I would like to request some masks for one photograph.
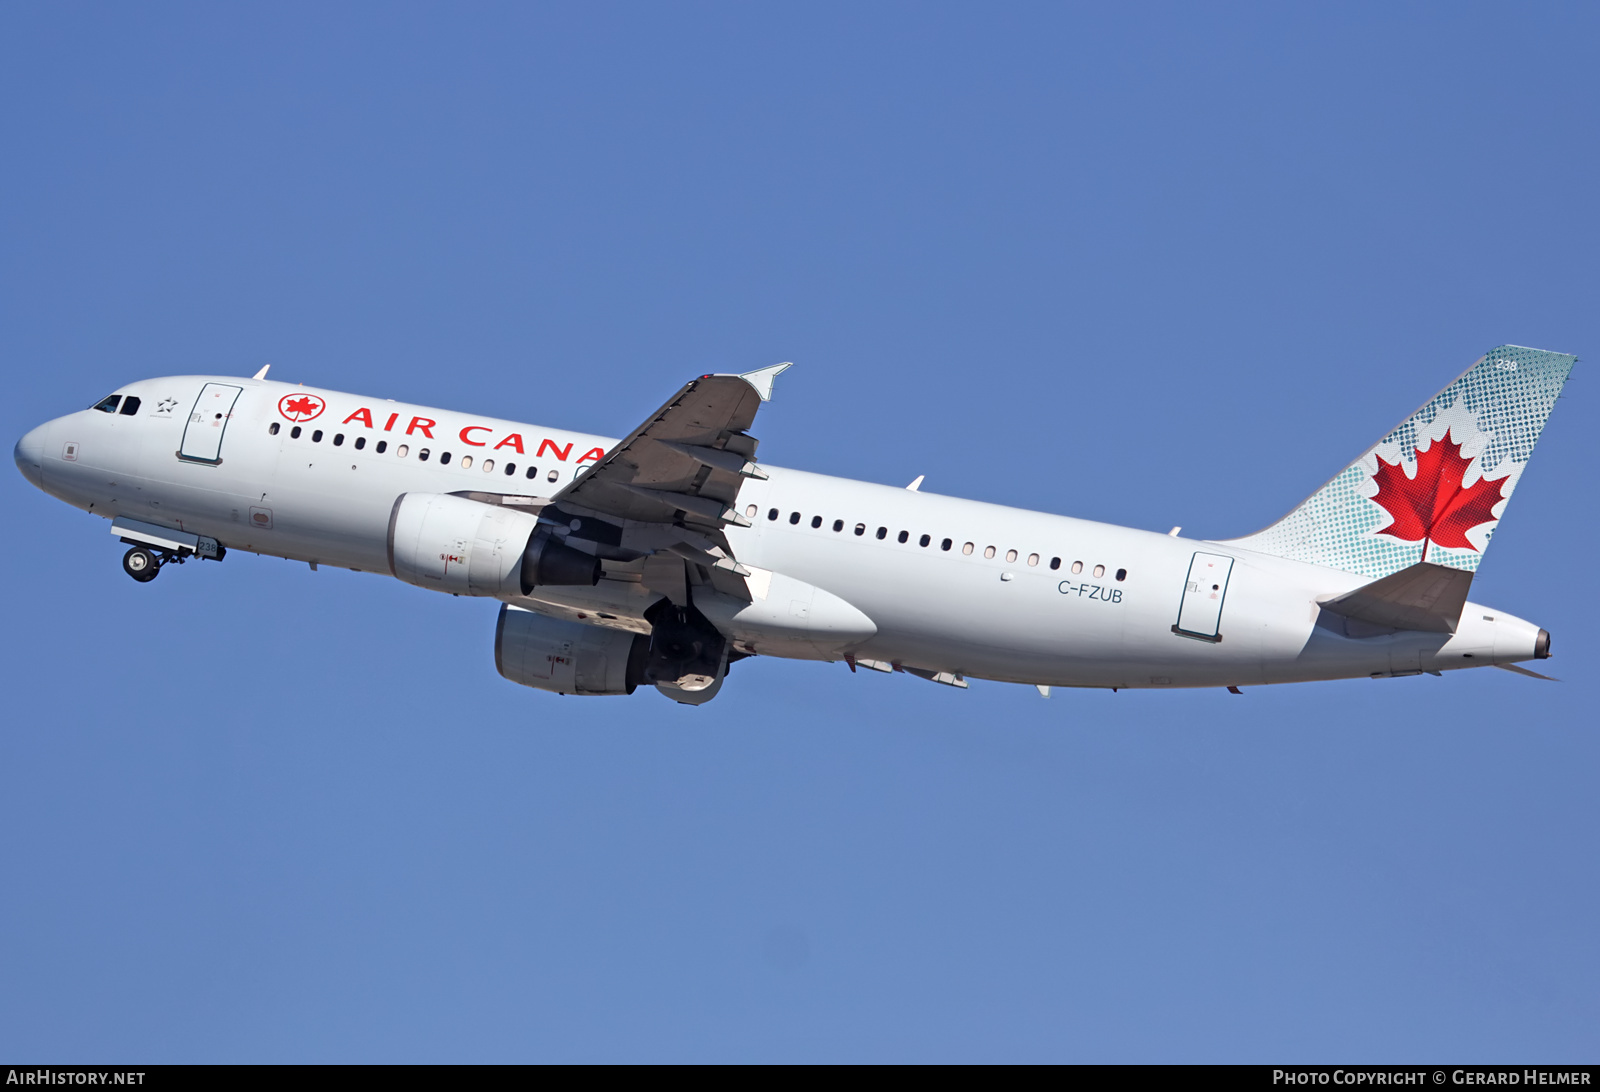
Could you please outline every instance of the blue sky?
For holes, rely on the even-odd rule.
[[[547,696],[502,681],[492,665],[493,608],[359,575],[240,555],[133,583],[104,524],[0,475],[7,526],[0,785],[0,1057],[43,1061],[726,1060],[1593,1061],[1600,1038],[1600,806],[1596,802],[1593,438],[1600,407],[1580,362],[1474,585],[1474,598],[1549,628],[1559,686],[1496,672],[1221,692],[1076,694],[976,682],[968,692],[830,666],[747,660],[711,706]],[[272,377],[621,436],[689,376],[794,360],[757,427],[768,461],[1112,522],[1223,538],[1269,524],[1489,348],[1507,342],[1595,356],[1598,12],[1583,5],[9,5],[0,10],[0,343],[7,438],[142,376],[274,369]]]

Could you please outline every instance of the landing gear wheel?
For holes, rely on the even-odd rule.
[[[160,562],[153,552],[143,547],[135,546],[127,551],[123,559],[123,569],[135,580],[141,582],[149,582],[157,576],[160,568]]]

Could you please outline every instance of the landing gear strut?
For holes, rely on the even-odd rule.
[[[193,546],[180,543],[155,544],[135,538],[122,537],[121,541],[130,546],[123,559],[123,568],[130,577],[141,583],[153,581],[161,568],[169,564],[182,564],[192,557],[220,561],[225,557],[227,549],[213,539],[199,536],[189,536],[196,540]],[[151,530],[160,531],[164,529],[158,527]]]
[[[142,583],[151,581],[158,575],[162,562],[151,549],[141,546],[134,546],[127,551],[122,562],[124,570],[134,579]]]

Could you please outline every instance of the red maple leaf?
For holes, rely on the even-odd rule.
[[[290,415],[313,414],[319,409],[318,402],[307,396],[303,396],[297,399],[291,400],[285,403],[285,411]]]
[[[1373,499],[1391,515],[1393,523],[1377,532],[1407,541],[1430,541],[1446,548],[1477,549],[1466,537],[1466,531],[1494,520],[1492,509],[1502,498],[1503,488],[1509,478],[1492,481],[1481,478],[1469,487],[1463,485],[1464,475],[1472,460],[1461,456],[1461,446],[1449,435],[1433,442],[1427,451],[1416,451],[1416,477],[1407,477],[1399,460],[1392,464],[1380,457],[1374,478],[1379,490]]]

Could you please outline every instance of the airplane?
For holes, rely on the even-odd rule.
[[[699,706],[720,693],[732,664],[754,655],[844,663],[853,671],[900,672],[961,689],[973,678],[1037,686],[1124,689],[1227,688],[1333,679],[1407,676],[1489,666],[1547,679],[1521,664],[1550,657],[1550,634],[1534,624],[1467,599],[1474,574],[1576,358],[1509,344],[1492,350],[1275,524],[1238,539],[1198,540],[923,492],[794,470],[759,461],[751,427],[785,365],[694,378],[622,440],[275,381],[208,375],[145,379],[28,432],[14,447],[16,465],[36,488],[110,522],[130,577],[146,583],[169,565],[249,553],[386,575],[424,589],[499,602],[493,650],[498,673],[516,684],[564,695],[624,695],[649,685],[676,702]]]

